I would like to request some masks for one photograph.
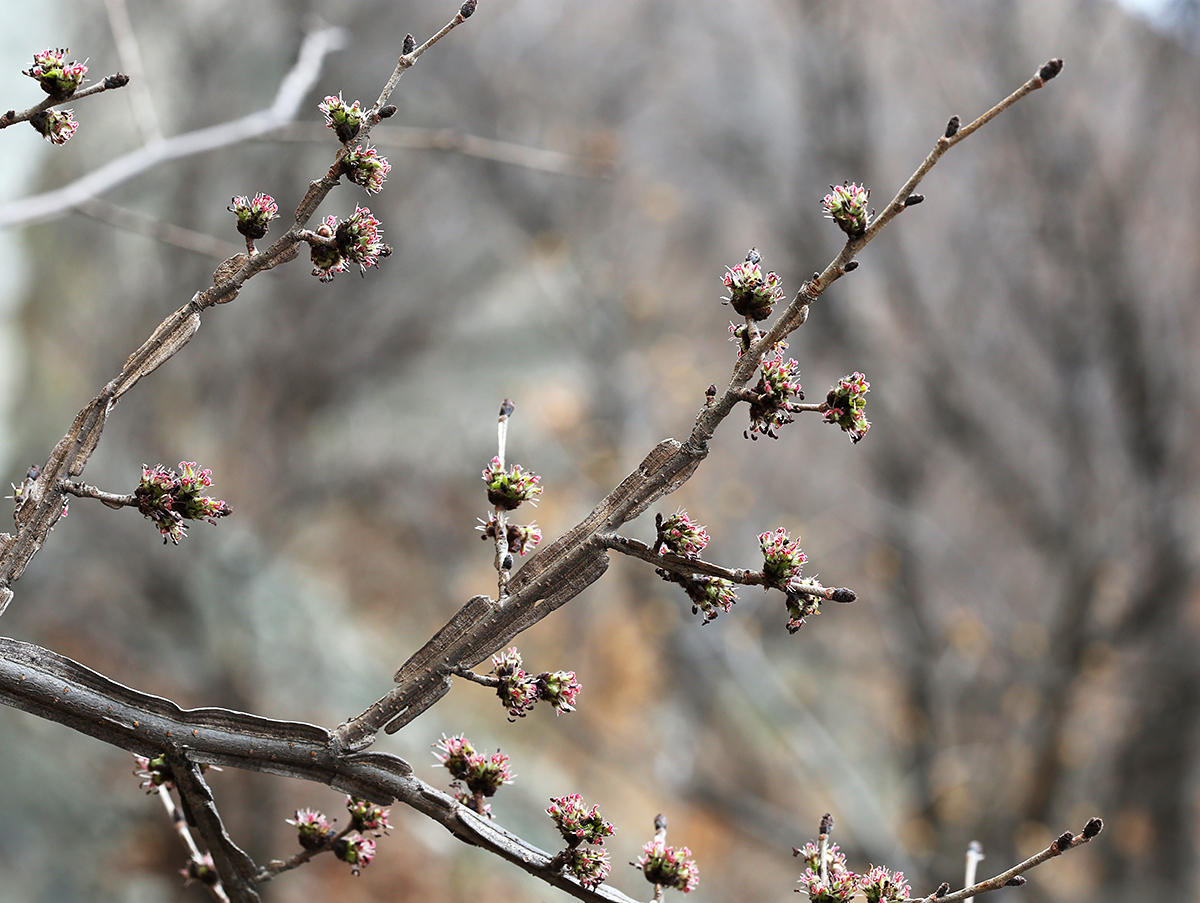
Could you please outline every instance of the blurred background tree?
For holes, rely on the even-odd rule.
[[[548,848],[557,841],[543,810],[550,796],[579,791],[617,824],[613,862],[632,860],[660,810],[701,861],[700,899],[787,899],[799,870],[788,854],[832,811],[851,864],[903,867],[917,892],[960,877],[966,842],[978,837],[996,871],[1098,813],[1110,823],[1098,846],[1031,874],[1024,901],[1181,899],[1197,893],[1197,416],[1200,273],[1200,118],[1194,4],[1178,3],[1174,30],[1158,29],[1103,0],[849,4],[823,0],[489,4],[400,82],[397,115],[373,135],[395,168],[382,196],[336,191],[321,215],[368,203],[396,251],[379,272],[317,284],[302,261],[256,280],[114,413],[86,479],[129,492],[143,464],[201,461],[237,514],[169,548],[136,516],[77,501],[21,583],[3,632],[56,649],[127,684],[191,705],[221,705],[334,726],[379,696],[402,661],[469,596],[495,587],[490,552],[473,528],[486,507],[478,474],[494,453],[494,412],[505,395],[516,401],[508,458],[544,475],[538,522],[551,538],[573,524],[663,436],[685,433],[709,383],[725,380],[732,360],[719,277],[753,245],[792,291],[841,247],[842,235],[819,214],[827,184],[863,181],[883,206],[956,112],[969,120],[1057,55],[1065,75],[945,159],[921,188],[928,198],[865,252],[862,267],[820,300],[791,347],[812,400],[853,369],[870,378],[872,432],[857,446],[806,417],[769,443],[720,433],[702,470],[672,500],[710,527],[713,560],[752,567],[757,533],[782,525],[803,535],[811,573],[860,593],[788,637],[779,601],[745,590],[735,611],[702,628],[681,592],[629,561],[521,640],[529,667],[575,669],[584,684],[579,713],[557,719],[542,710],[512,725],[489,692],[466,684],[384,744],[436,781],[430,747],[445,731],[511,754],[519,779],[493,802],[499,820]],[[346,28],[352,44],[331,59],[310,102],[307,128],[158,168],[104,196],[105,203],[237,245],[228,198],[264,191],[289,212],[335,149],[315,107],[325,93],[373,100],[409,30],[421,38],[441,26],[450,7],[413,2],[150,3],[128,0],[155,109],[167,136],[267,107],[314,15]],[[114,227],[94,209],[22,229],[17,278],[6,282],[14,391],[5,418],[8,481],[45,456],[76,413],[165,315],[209,284],[217,258]],[[128,755],[7,708],[0,711],[0,900],[177,900],[181,856],[160,809],[138,794]],[[544,887],[399,810],[392,838],[359,880],[322,861],[265,887],[267,899],[545,899]],[[212,779],[232,834],[261,860],[291,853],[295,807],[339,807],[325,789],[228,771]],[[37,174],[7,185],[5,199],[63,184],[143,140],[128,97],[87,102],[78,135],[61,150],[37,145]],[[13,71],[46,46],[68,46],[102,75],[122,67],[101,9],[60,1],[45,22],[30,18]],[[617,868],[611,882],[634,893],[641,878]],[[462,135],[490,139],[479,154],[461,152]],[[40,142],[31,131],[6,136],[7,146]]]

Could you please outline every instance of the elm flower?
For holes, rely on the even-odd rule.
[[[751,249],[745,261],[728,269],[721,281],[731,294],[722,301],[731,305],[738,314],[756,321],[764,320],[772,313],[773,305],[779,303],[784,297],[780,277],[772,271],[764,276],[760,265],[760,255],[756,249]]]
[[[347,262],[357,263],[364,275],[367,268],[377,264],[379,258],[389,256],[392,249],[381,240],[382,229],[380,221],[372,215],[368,208],[356,207],[355,213],[337,226],[335,236],[338,251]]]
[[[524,472],[519,464],[508,470],[504,470],[498,457],[494,457],[487,468],[483,471],[483,478],[487,486],[487,495],[489,503],[499,508],[513,510],[526,500],[536,505],[536,496],[541,493],[540,476]]]
[[[831,193],[825,196],[822,203],[827,217],[831,219],[852,239],[860,237],[866,230],[868,222],[867,202],[870,194],[869,190],[850,182],[846,182],[841,186],[831,186]]]
[[[849,434],[853,443],[858,443],[870,428],[870,424],[865,415],[865,396],[871,387],[863,374],[856,371],[851,375],[841,378],[836,386],[828,393],[826,401],[828,409],[824,414],[825,423],[835,424]]]
[[[820,847],[816,843],[809,841],[801,848],[793,848],[793,855],[802,859],[810,870],[819,873],[820,869]],[[836,843],[826,845],[826,865],[829,873],[848,871],[846,858]]]
[[[209,852],[204,854],[198,859],[191,859],[180,872],[181,876],[185,879],[184,883],[185,887],[189,885],[195,880],[211,888],[216,886],[221,881],[212,856]]]
[[[789,584],[786,594],[786,606],[789,617],[786,627],[790,635],[795,633],[806,623],[806,618],[820,613],[821,597],[803,592],[805,586],[813,586],[813,583],[800,580],[794,580]]]
[[[336,217],[329,215],[315,231],[316,235],[324,239],[331,240],[327,243],[310,242],[310,258],[313,265],[312,275],[318,277],[320,282],[329,283],[337,273],[345,272],[346,262],[333,240],[336,234],[337,224]]]
[[[581,689],[581,685],[577,680],[574,671],[557,671],[555,672],[542,672],[537,678],[535,684],[538,698],[550,703],[558,714],[574,711],[576,699]]]
[[[698,868],[687,847],[669,848],[662,839],[654,839],[643,846],[643,854],[634,865],[640,868],[648,881],[658,886],[675,888],[686,894],[693,890],[698,884]]]
[[[501,785],[512,783],[515,777],[510,771],[508,756],[497,751],[489,757],[475,752],[469,740],[462,736],[444,738],[435,745],[434,755],[456,780],[454,787],[458,789],[458,781],[464,782],[470,795],[455,793],[457,798],[466,805],[475,808],[480,798],[494,795]],[[480,807],[475,810],[485,814]]]
[[[703,613],[703,623],[706,624],[717,618],[718,610],[728,613],[737,601],[735,586],[732,582],[723,578],[708,576],[696,576],[683,586],[693,604],[692,614]]]
[[[853,872],[828,870],[826,880],[821,880],[820,873],[809,868],[799,880],[803,892],[807,893],[811,903],[848,903],[859,890],[858,878]]]
[[[601,847],[591,847],[585,846],[575,848],[571,850],[564,867],[571,874],[585,887],[594,890],[605,881],[611,870],[608,850]]]
[[[297,828],[299,844],[306,850],[313,850],[322,848],[332,839],[335,833],[324,814],[318,811],[306,808],[295,812],[294,818],[285,820],[289,824],[293,825]]]
[[[539,544],[542,538],[542,531],[534,522],[524,526],[508,523],[506,527],[506,535],[509,553],[517,553],[523,556]],[[485,523],[481,518],[480,525],[476,528],[483,532],[482,540],[496,539],[497,520],[493,512]]]
[[[893,873],[884,867],[876,866],[867,873],[859,877],[859,889],[869,903],[902,903],[910,898],[911,890],[902,871]]]
[[[537,703],[538,693],[534,679],[523,670],[521,656],[515,646],[492,658],[493,672],[498,677],[497,694],[510,715],[510,720],[524,716]]]
[[[375,841],[358,833],[353,833],[346,837],[335,840],[332,845],[333,853],[340,859],[351,865],[352,874],[358,876],[362,868],[368,866],[375,856],[376,848]]]
[[[345,154],[340,162],[342,171],[350,181],[364,188],[369,193],[379,193],[392,166],[385,158],[379,155],[375,147],[364,147],[360,145]]]
[[[801,569],[807,558],[800,548],[800,540],[791,540],[786,530],[780,526],[774,533],[768,532],[759,535],[760,548],[764,557],[763,577],[765,585],[788,592],[790,583],[799,579]]]
[[[180,474],[159,464],[153,468],[143,465],[142,478],[134,493],[139,511],[156,525],[164,537],[164,545],[168,540],[177,545],[186,534],[187,526],[184,520],[207,520],[214,525],[217,519],[231,514],[232,510],[224,501],[201,495],[200,491],[211,486],[211,470],[198,470],[195,462],[179,462]]]
[[[233,197],[231,206],[226,209],[235,214],[237,221],[237,231],[253,241],[263,238],[267,233],[270,221],[278,217],[278,206],[272,197],[258,192],[252,200],[244,196]]]
[[[79,123],[73,119],[73,110],[55,110],[51,109],[34,113],[30,118],[29,123],[52,144],[63,145],[72,137],[78,128]]]
[[[340,93],[336,96],[326,96],[323,102],[317,108],[325,115],[326,125],[334,130],[340,142],[344,144],[352,140],[358,133],[365,118],[365,114],[357,100],[347,106]]]
[[[750,403],[750,428],[744,433],[748,437],[756,438],[760,433],[777,439],[776,430],[783,425],[792,422],[795,405],[792,398],[803,400],[804,394],[799,379],[798,363],[793,359],[784,362],[782,358],[783,347],[776,345],[771,356],[762,361],[760,380],[751,393],[753,397]]]
[[[152,759],[136,754],[134,756],[138,767],[133,774],[143,779],[139,785],[149,794],[153,793],[160,787],[164,786],[168,789],[173,789],[173,775],[164,755],[160,755]]]
[[[695,557],[705,548],[709,541],[709,537],[703,525],[691,521],[686,511],[681,509],[666,519],[660,515],[656,516],[657,540],[666,551],[682,556]]]
[[[373,832],[377,837],[387,833],[391,826],[388,821],[389,811],[372,803],[367,800],[348,795],[346,803],[351,819],[351,825],[354,830],[361,832]]]
[[[86,65],[73,61],[68,64],[65,60],[68,49],[46,50],[33,56],[33,65],[22,73],[37,80],[44,91],[56,101],[66,100],[82,85],[87,69]]]
[[[580,794],[570,795],[551,799],[552,805],[545,810],[550,816],[563,837],[572,848],[582,843],[602,845],[605,837],[613,835],[615,829],[612,824],[603,820],[597,805],[593,805],[590,810],[586,809]]]

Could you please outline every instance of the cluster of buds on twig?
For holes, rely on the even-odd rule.
[[[867,206],[870,190],[851,182],[846,182],[841,186],[830,186],[831,192],[825,196],[822,203],[827,217],[831,219],[852,239],[862,236],[867,228],[869,215]]]
[[[505,535],[509,552],[523,556],[539,544],[542,538],[542,530],[533,522],[527,525],[505,524]],[[495,540],[498,526],[496,516],[492,513],[486,522],[481,520],[477,528],[483,532],[482,540]]]
[[[198,470],[195,462],[179,462],[180,473],[160,465],[151,468],[144,464],[140,483],[133,493],[138,510],[158,527],[166,542],[178,544],[186,534],[188,520],[206,520],[215,525],[217,519],[233,513],[224,501],[201,495],[201,491],[211,485],[211,470]]]
[[[709,539],[705,526],[692,521],[685,510],[681,509],[666,519],[660,512],[655,519],[657,535],[654,551],[656,555],[663,550],[680,556],[695,557],[707,546]]]
[[[787,346],[783,341],[775,345],[770,356],[762,361],[759,383],[749,392],[750,410],[750,428],[744,433],[747,437],[756,439],[760,433],[771,438],[778,438],[776,430],[783,425],[794,421],[792,416],[798,409],[793,399],[803,401],[804,395],[799,379],[799,364],[793,359],[783,360],[782,354]]]
[[[911,890],[902,872],[892,872],[881,866],[872,867],[866,874],[859,875],[848,869],[845,857],[836,844],[826,846],[824,870],[821,865],[819,844],[808,842],[803,848],[793,849],[793,855],[801,857],[807,866],[804,874],[799,880],[800,887],[797,892],[806,893],[812,903],[847,903],[856,896],[861,895],[870,903],[902,903],[910,898]]]
[[[755,249],[751,249],[744,262],[727,269],[722,282],[730,294],[721,300],[731,305],[736,312],[749,320],[762,321],[772,314],[773,306],[785,297],[780,278],[775,272],[762,273],[760,253]]]
[[[346,796],[346,806],[350,816],[350,825],[338,833],[332,826],[331,821],[322,812],[312,809],[297,810],[292,818],[285,821],[296,827],[298,843],[308,855],[329,850],[339,859],[351,866],[352,873],[356,876],[373,861],[376,851],[376,843],[367,833],[380,837],[390,829],[388,810],[358,797]]]
[[[387,175],[391,169],[390,163],[373,147],[364,147],[360,145],[346,152],[342,157],[340,163],[341,170],[351,182],[362,187],[369,193],[373,194],[381,191]]]
[[[49,49],[34,55],[32,67],[22,73],[37,80],[43,91],[56,101],[60,102],[69,99],[81,85],[88,70],[86,64],[75,62],[66,63],[67,49],[60,48],[56,50]]]
[[[160,786],[169,790],[174,788],[174,777],[164,755],[160,755],[152,759],[147,757],[134,754],[137,765],[134,774],[142,779],[139,786],[149,794],[156,792]]]
[[[278,206],[271,196],[257,193],[252,200],[245,196],[234,197],[228,210],[236,215],[237,222],[237,231],[251,241],[261,239],[266,235],[270,222],[278,216]]]
[[[483,478],[487,487],[487,499],[493,506],[507,510],[514,510],[527,500],[536,505],[536,497],[541,494],[540,476],[523,471],[520,465],[514,465],[506,470],[498,457],[494,457],[483,472]]]
[[[485,798],[493,796],[502,785],[512,783],[515,777],[510,770],[508,756],[498,751],[490,756],[477,753],[468,739],[461,735],[453,737],[443,737],[435,746],[434,755],[455,779],[451,786],[458,801],[481,815],[491,817],[491,807],[484,802]]]
[[[364,276],[367,268],[378,264],[379,259],[390,255],[392,250],[382,239],[382,224],[368,208],[356,207],[355,213],[340,223],[334,215],[327,216],[321,225],[312,233],[306,233],[306,239],[310,245],[310,255],[313,266],[312,275],[317,276],[321,282],[330,282],[337,274],[345,271],[353,264],[357,264]]]
[[[604,838],[612,835],[615,829],[611,823],[605,821],[600,814],[598,806],[593,805],[589,811],[577,793],[562,797],[553,798],[547,811],[567,844],[567,849],[556,856],[553,864],[571,874],[586,887],[595,889],[606,879],[611,870],[608,851],[603,848]]]
[[[73,117],[73,111],[51,109],[34,113],[30,118],[30,124],[44,137],[54,145],[63,145],[73,136],[78,128],[79,124]]]
[[[509,713],[511,721],[524,716],[540,701],[549,702],[557,714],[574,711],[577,697],[582,687],[573,671],[542,672],[535,677],[524,671],[522,657],[515,646],[492,657],[494,679],[498,696]]]
[[[327,126],[335,131],[339,141],[344,144],[352,140],[358,133],[366,117],[357,100],[347,106],[340,93],[336,96],[326,96],[323,102],[317,108],[324,114]]]
[[[661,899],[661,889],[672,888],[686,894],[697,888],[699,880],[698,867],[688,847],[671,847],[666,844],[666,818],[660,814],[655,819],[656,832],[654,838],[643,846],[641,855],[633,865],[641,870],[645,878],[656,887],[655,900]]]
[[[856,371],[851,375],[841,378],[836,386],[827,395],[826,403],[827,409],[824,413],[824,422],[837,425],[849,435],[853,443],[859,442],[870,428],[870,424],[865,415],[865,397],[871,386],[862,373]]]

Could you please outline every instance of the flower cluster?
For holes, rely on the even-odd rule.
[[[836,386],[828,393],[826,401],[828,409],[824,414],[825,423],[835,424],[849,434],[853,443],[859,442],[870,428],[870,424],[865,415],[865,396],[871,387],[863,374],[856,371],[851,375],[841,378]]]
[[[476,753],[469,740],[463,736],[444,738],[436,744],[434,755],[456,780],[451,785],[458,801],[483,815],[490,815],[490,806],[483,804],[483,798],[493,796],[502,785],[512,783],[515,776],[510,771],[508,757],[498,751],[490,756]]]
[[[237,221],[237,231],[252,241],[263,238],[267,233],[270,221],[278,217],[278,206],[272,197],[259,193],[251,200],[244,196],[233,197],[231,206],[226,209],[235,214]]]
[[[581,689],[581,685],[578,681],[574,671],[558,671],[554,672],[543,672],[536,677],[535,685],[539,699],[550,703],[555,710],[556,715],[574,711],[576,699]]]
[[[673,554],[691,557],[697,556],[709,542],[709,537],[704,526],[691,521],[686,511],[681,509],[666,519],[660,514],[656,517],[657,541],[663,549]]]
[[[342,157],[340,165],[342,171],[350,181],[362,187],[369,193],[378,193],[382,188],[391,167],[387,159],[379,155],[375,147],[364,147],[360,145],[349,151]]]
[[[635,864],[641,870],[648,881],[658,886],[675,888],[686,894],[693,890],[698,884],[698,868],[687,847],[672,848],[666,845],[664,840],[656,838],[644,845],[642,854]]]
[[[349,105],[344,102],[339,91],[339,96],[326,96],[323,102],[317,108],[324,114],[327,126],[334,130],[340,142],[344,144],[352,140],[358,133],[366,116],[365,112],[361,109],[358,100]]]
[[[306,850],[316,850],[325,847],[333,838],[335,833],[325,815],[319,811],[306,808],[295,812],[293,819],[287,819],[286,823],[293,825],[297,828],[299,844]]]
[[[558,714],[574,711],[576,699],[582,687],[573,671],[543,672],[535,677],[528,674],[523,668],[521,655],[515,646],[492,657],[493,671],[497,680],[497,694],[508,711],[511,720],[525,715],[540,700],[549,702]]]
[[[339,837],[333,841],[331,847],[337,858],[349,864],[353,875],[358,876],[362,868],[368,866],[375,856],[376,848],[375,841],[358,833],[353,833],[345,837]]]
[[[568,845],[568,851],[562,858],[564,868],[573,875],[586,887],[595,889],[606,879],[611,870],[608,851],[602,848],[604,838],[614,833],[614,826],[602,819],[597,805],[587,810],[579,794],[572,794],[567,796],[550,799],[552,804],[547,810]],[[584,844],[595,846],[580,846]]]
[[[377,837],[387,833],[391,826],[388,820],[390,811],[376,805],[367,800],[348,795],[346,805],[350,815],[352,828],[357,831],[373,833]]]
[[[42,135],[53,144],[58,145],[65,144],[74,134],[78,128],[79,123],[73,119],[73,110],[45,110],[33,114],[30,118],[30,124]]]
[[[510,720],[523,716],[536,705],[538,697],[535,681],[522,667],[522,659],[516,646],[492,657],[493,671],[498,680],[497,694],[510,715]]]
[[[82,85],[87,69],[86,65],[76,62],[67,63],[65,59],[68,49],[46,50],[33,56],[33,64],[29,70],[24,70],[23,74],[36,79],[44,91],[56,101],[66,100]]]
[[[546,811],[554,821],[563,838],[573,847],[583,843],[602,845],[605,837],[611,836],[615,830],[612,824],[602,819],[598,806],[594,805],[588,810],[579,794],[570,795],[551,799],[552,804]]]
[[[364,276],[367,268],[378,264],[379,258],[389,256],[392,249],[382,241],[382,223],[373,216],[368,208],[356,207],[354,214],[340,223],[330,214],[315,231],[316,236],[326,241],[310,240],[310,255],[314,268],[311,275],[317,276],[321,282],[330,282],[337,274],[345,271],[352,264],[358,264]]]
[[[533,523],[524,526],[508,523],[506,527],[506,536],[509,552],[519,554],[523,556],[539,544],[542,538],[542,530]],[[495,515],[491,513],[486,523],[480,520],[480,525],[476,528],[484,532],[481,540],[496,540],[497,521]]]
[[[800,540],[791,540],[786,530],[781,527],[774,532],[765,532],[758,537],[764,559],[763,576],[765,585],[787,592],[795,582],[799,580],[802,567],[807,559],[805,554],[800,548]]]
[[[822,203],[827,217],[831,219],[852,239],[860,237],[866,230],[868,222],[867,204],[870,192],[865,188],[846,181],[842,186],[831,186],[831,193],[825,196]]]
[[[483,470],[483,478],[487,486],[487,496],[489,503],[497,507],[512,511],[525,501],[530,501],[536,504],[535,497],[542,492],[539,475],[524,472],[520,465],[515,465],[509,470],[504,470],[498,457],[494,457],[487,468]]]
[[[164,755],[160,755],[152,759],[135,754],[137,766],[134,774],[143,780],[138,785],[148,793],[154,793],[159,787],[174,788],[173,775]]]
[[[158,464],[154,469],[144,465],[141,480],[134,493],[139,511],[155,523],[164,538],[164,545],[168,540],[177,545],[186,534],[188,520],[206,520],[215,524],[218,518],[229,515],[232,511],[224,501],[201,495],[201,491],[212,484],[210,469],[198,470],[195,462],[179,462],[180,473]]]
[[[821,597],[816,595],[804,592],[805,585],[816,588],[816,583],[796,579],[788,588],[786,596],[786,606],[789,617],[786,628],[791,635],[795,633],[806,623],[806,618],[820,613]]]
[[[784,424],[792,422],[795,408],[792,398],[803,400],[804,396],[799,379],[798,363],[790,357],[785,363],[782,358],[783,346],[781,342],[762,363],[760,380],[752,393],[753,397],[750,403],[750,427],[745,434],[756,439],[758,433],[777,439],[776,430]]]
[[[768,272],[764,277],[760,264],[761,257],[756,249],[751,249],[745,261],[730,268],[722,278],[725,288],[729,290],[729,297],[721,299],[725,303],[730,304],[737,313],[752,320],[760,321],[771,315],[774,305],[780,302],[784,296],[780,278],[775,272]]]
[[[722,578],[707,576],[699,576],[689,581],[684,587],[693,605],[692,614],[703,613],[703,623],[708,623],[716,618],[719,610],[728,613],[737,600],[735,585],[730,581]]]
[[[581,846],[571,849],[566,857],[564,868],[576,877],[583,886],[594,890],[605,881],[611,870],[608,850],[602,847]]]
[[[857,875],[848,869],[845,857],[839,850],[836,844],[829,845],[826,853],[826,879],[822,882],[819,847],[810,841],[802,848],[794,850],[794,855],[801,857],[807,866],[805,873],[799,880],[801,891],[807,893],[812,903],[845,903],[860,893],[870,903],[901,903],[909,898],[911,891],[902,872],[891,872],[886,868],[875,866],[864,875]]]
[[[198,859],[190,859],[180,873],[184,880],[185,887],[197,881],[208,887],[214,887],[221,881],[211,853],[205,853]]]

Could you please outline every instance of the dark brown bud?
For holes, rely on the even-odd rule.
[[[855,591],[848,588],[834,588],[831,597],[832,601],[840,603],[851,603],[855,601],[857,597]]]
[[[1061,58],[1056,58],[1050,60],[1042,66],[1039,72],[1039,77],[1044,81],[1049,81],[1059,74],[1062,70],[1064,63]]]
[[[414,36],[410,33],[405,36],[402,43],[402,55],[407,55],[412,53],[415,49],[416,45]]]
[[[506,418],[511,415],[515,409],[514,403],[510,399],[505,398],[502,403],[499,410],[499,415]]]
[[[953,138],[958,132],[961,123],[959,116],[955,115],[949,119],[945,132],[945,138]]]
[[[831,814],[827,813],[820,820],[819,833],[823,835],[828,835],[832,830],[834,824],[834,820]]]
[[[905,200],[904,205],[906,208],[920,204],[925,200],[925,196],[918,194],[912,194]]]
[[[460,9],[460,14],[463,19],[467,19],[476,11],[477,5],[477,0],[466,0]]]
[[[751,248],[746,256],[745,261],[751,264],[759,264],[761,261],[761,255],[757,248]]]
[[[1070,848],[1074,839],[1073,832],[1067,831],[1055,840],[1053,847],[1062,852]]]
[[[389,104],[380,109],[376,115],[379,120],[381,120],[389,118],[396,114],[397,108],[395,105]]]
[[[950,884],[945,882],[941,883],[935,891],[935,898],[943,898],[950,890]]]
[[[1092,817],[1086,824],[1083,830],[1082,835],[1085,839],[1089,840],[1099,834],[1103,829],[1103,820],[1098,817]]]
[[[661,813],[655,815],[654,824],[656,832],[666,830],[668,824],[666,816]]]
[[[1005,886],[1018,887],[1025,885],[1027,880],[1024,876],[1018,875],[1011,878],[1006,882]]]
[[[844,272],[848,273],[858,268],[860,262],[853,260],[847,263],[844,267]]]
[[[118,73],[108,76],[103,80],[104,88],[109,90],[124,87],[130,82],[130,76],[122,73]]]

